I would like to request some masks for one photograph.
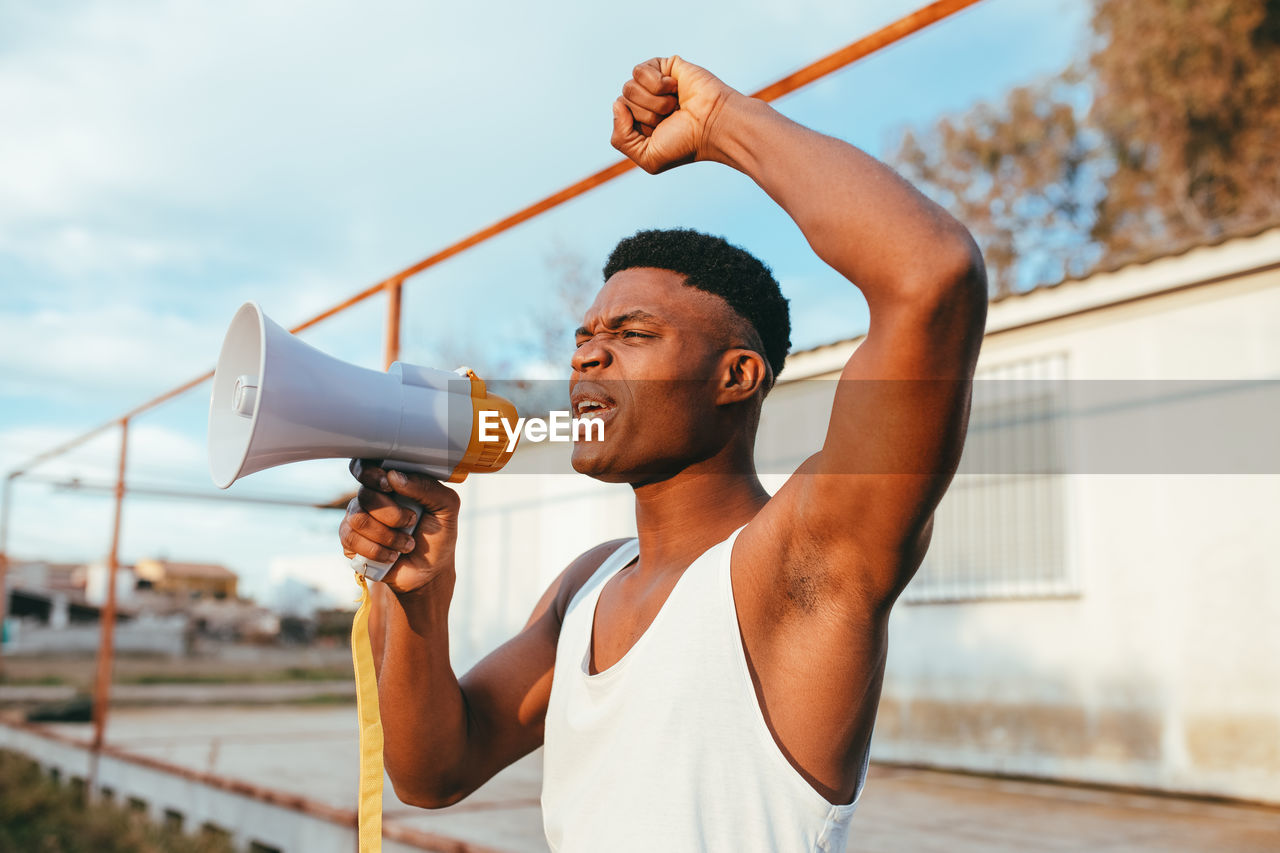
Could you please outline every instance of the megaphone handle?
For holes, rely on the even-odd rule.
[[[382,581],[395,562],[380,563],[365,557],[358,555],[351,559],[351,565],[354,571],[369,580]],[[407,534],[412,535],[422,515],[423,507],[410,498],[396,494],[390,496],[401,506],[413,512],[414,518],[407,526],[398,529]]]

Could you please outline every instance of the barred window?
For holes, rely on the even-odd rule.
[[[932,542],[920,570],[904,592],[903,601],[916,603],[997,598],[1001,599],[1076,594],[1079,590],[1067,558],[1067,514],[1065,468],[1066,354],[1055,354],[982,369],[976,375],[968,436],[959,471],[936,512]]]

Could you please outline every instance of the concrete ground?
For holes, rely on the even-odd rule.
[[[1050,784],[1002,780],[922,770],[873,766],[854,824],[852,850],[862,853],[944,853],[1036,851],[1111,851],[1273,853],[1280,850],[1280,810],[1229,805]],[[107,739],[113,746],[176,764],[298,794],[334,806],[353,808],[356,787],[357,751],[355,706],[195,707],[121,708],[112,712]],[[387,784],[384,812],[386,824],[400,825],[505,851],[545,851],[539,807],[541,753],[535,753],[508,769],[462,803],[442,811],[425,811],[400,804]],[[88,737],[87,725],[59,724],[50,728],[78,737]]]

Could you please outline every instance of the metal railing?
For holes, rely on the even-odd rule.
[[[126,486],[129,426],[133,419],[202,385],[214,375],[212,369],[153,398],[100,425],[31,458],[7,474],[0,489],[0,622],[7,613],[8,595],[5,583],[9,562],[7,547],[14,482],[35,468],[78,447],[115,426],[121,428],[117,473],[113,491],[115,502],[110,546],[107,555],[107,599],[101,614],[101,640],[98,651],[93,707],[93,748],[96,754],[102,750],[110,691],[121,519],[124,498],[131,488],[142,493],[148,487]],[[290,328],[291,333],[300,333],[382,292],[387,295],[383,365],[388,366],[399,358],[402,292],[406,281],[432,267],[617,178],[636,166],[625,158],[527,206],[364,289]],[[774,101],[979,2],[975,0],[938,0],[752,93],[752,97],[765,101]]]

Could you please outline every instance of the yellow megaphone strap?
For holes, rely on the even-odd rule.
[[[381,725],[378,692],[368,628],[372,602],[366,579],[357,573],[356,579],[361,588],[361,600],[352,625],[351,645],[357,693],[357,710],[359,722],[360,760],[358,812],[359,853],[380,853],[382,836],[382,808],[384,769],[383,760],[383,731]]]

